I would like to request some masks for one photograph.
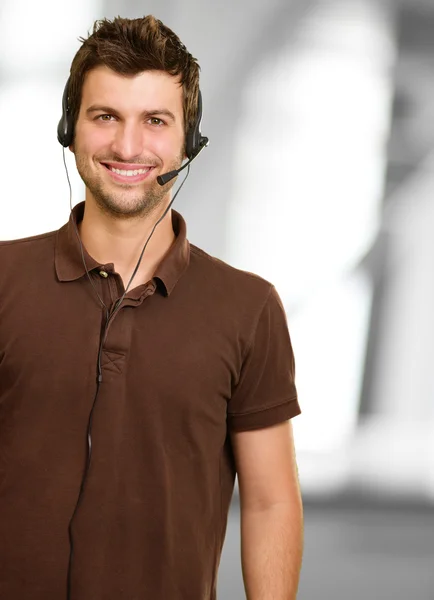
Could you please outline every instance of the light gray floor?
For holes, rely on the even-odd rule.
[[[305,506],[305,548],[298,600],[434,600],[434,511],[412,507],[369,507],[359,503],[354,505],[328,506]],[[226,537],[220,565],[218,585],[218,600],[245,600],[240,561],[239,506],[235,496],[231,506]]]

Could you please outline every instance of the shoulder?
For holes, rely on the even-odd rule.
[[[52,251],[57,231],[53,231],[33,236],[9,240],[0,240],[0,263],[2,266],[1,272],[6,275],[8,272],[17,273],[17,269],[21,272],[28,271],[41,264],[41,259],[44,259],[47,252],[52,254]]]
[[[215,285],[217,283],[226,286],[226,291],[234,293],[237,289],[242,294],[250,293],[268,295],[273,287],[272,283],[263,277],[255,273],[238,268],[216,257],[209,254],[193,244],[190,244],[190,262],[193,268],[199,275],[204,276]]]
[[[212,305],[219,314],[225,314],[229,320],[233,318],[248,323],[257,320],[267,302],[276,292],[273,284],[263,277],[255,273],[238,268],[208,253],[194,245],[190,243],[190,282],[195,290],[196,301]]]
[[[28,249],[45,242],[57,234],[57,230],[41,234],[33,236],[9,240],[0,240],[0,251],[14,253],[14,252],[27,251]]]

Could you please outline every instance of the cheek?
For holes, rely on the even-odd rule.
[[[147,151],[157,157],[166,164],[170,164],[177,160],[183,151],[184,142],[176,138],[173,137],[169,138],[161,138],[153,140],[148,140],[148,143],[144,147],[144,152],[146,156]]]
[[[107,136],[107,132],[99,131],[94,128],[90,131],[84,124],[76,128],[76,133],[74,143],[76,153],[88,156],[96,156],[102,153],[107,152],[107,148],[110,147],[111,141]]]
[[[92,156],[97,156],[103,154],[107,154],[107,152],[110,148],[112,143],[112,139],[103,132],[94,131],[91,136],[87,136],[85,139],[84,146],[86,153]]]

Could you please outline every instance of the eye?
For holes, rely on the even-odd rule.
[[[96,119],[99,120],[107,122],[111,120],[111,118],[114,118],[113,115],[107,114],[104,114],[97,116]]]
[[[164,121],[163,120],[156,117],[151,117],[149,120],[152,125],[159,126],[164,125]]]

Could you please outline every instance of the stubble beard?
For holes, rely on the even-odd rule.
[[[91,194],[100,210],[105,214],[113,218],[125,220],[139,217],[145,218],[156,213],[163,204],[165,199],[177,178],[161,187],[155,179],[149,186],[145,180],[145,189],[135,186],[116,183],[110,184],[104,182],[101,175],[92,171],[85,156],[76,152],[75,157],[77,169],[86,187]],[[182,165],[183,153],[178,156],[168,167],[166,172],[177,169]],[[131,188],[137,187],[136,193],[132,193]],[[116,188],[113,192],[110,187]]]

